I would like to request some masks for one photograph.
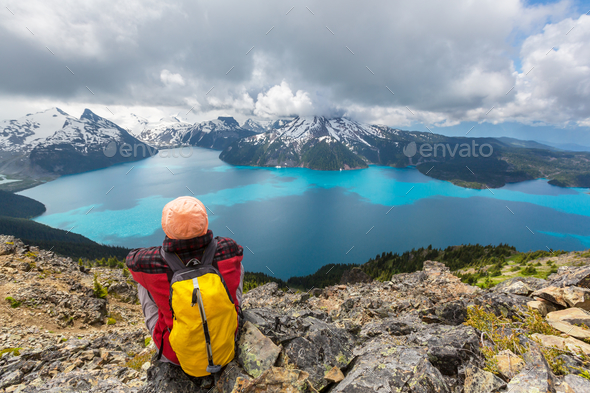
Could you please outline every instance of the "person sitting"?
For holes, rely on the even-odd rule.
[[[126,264],[138,287],[138,294],[147,327],[159,352],[160,361],[181,365],[178,358],[170,343],[170,337],[176,316],[173,314],[171,296],[171,282],[176,270],[168,260],[178,257],[183,264],[191,266],[207,258],[205,251],[211,243],[216,244],[211,264],[220,274],[237,312],[240,312],[244,274],[243,261],[243,247],[230,238],[213,236],[213,232],[208,227],[208,217],[205,205],[195,197],[184,196],[175,199],[164,206],[161,223],[165,236],[162,246],[132,249],[126,258]],[[207,340],[207,349],[210,354],[210,346]],[[189,308],[197,313],[199,308]],[[206,331],[205,335],[209,341],[209,335]],[[205,329],[208,321],[204,319]],[[201,307],[201,315],[205,312]]]

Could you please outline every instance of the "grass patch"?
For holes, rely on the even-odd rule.
[[[148,347],[152,340],[152,338],[150,337],[146,337],[144,341],[144,347]]]
[[[103,299],[107,297],[108,291],[104,286],[102,286],[98,280],[98,276],[95,272],[93,282],[93,289],[94,295],[96,298]]]
[[[12,353],[13,356],[20,356],[20,350],[23,348],[5,348],[1,350],[0,351],[0,358],[6,353]]]
[[[498,317],[494,314],[490,312],[486,312],[484,308],[479,306],[475,306],[467,308],[467,320],[465,324],[481,331],[488,339],[492,345],[484,345],[481,350],[486,360],[485,370],[497,374],[499,373],[498,366],[494,356],[500,352],[507,349],[516,354],[521,354],[526,350],[519,342],[517,334],[512,331],[509,335],[508,332],[512,327],[512,321],[502,317]]]
[[[147,353],[143,355],[137,355],[135,356],[124,365],[137,371],[141,370],[142,365],[151,360],[153,356],[156,352],[155,350],[152,350]]]
[[[538,274],[538,273],[537,269],[533,266],[531,265],[529,265],[520,271],[523,276],[532,276]]]
[[[107,325],[115,325],[117,321],[114,318],[110,317],[107,320]]]
[[[8,297],[6,297],[5,300],[9,303],[11,308],[17,308],[21,306],[22,302],[17,300],[10,296]]]
[[[481,331],[484,338],[487,339],[481,350],[485,358],[486,362],[485,370],[497,374],[499,373],[497,361],[494,357],[500,352],[507,349],[520,356],[528,350],[520,343],[519,336],[524,334],[527,337],[535,333],[558,336],[562,333],[551,327],[537,311],[531,309],[520,316],[520,321],[513,320],[503,317],[499,317],[479,306],[468,307],[467,314],[467,320],[465,324]],[[556,375],[564,375],[568,373],[563,360],[557,358],[563,351],[555,349],[541,346],[541,350],[548,363]]]

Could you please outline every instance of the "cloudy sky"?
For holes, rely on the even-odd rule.
[[[590,0],[539,1],[505,0],[408,0],[208,1],[129,0],[124,2],[92,0],[78,1],[3,0],[0,12],[0,119],[14,118],[56,106],[78,117],[86,106],[104,117],[124,123],[131,112],[153,120],[176,113],[190,121],[205,120],[228,114],[243,122],[246,118],[269,119],[299,115],[347,116],[353,119],[407,129],[434,129],[438,132],[461,135],[475,125],[472,136],[501,135],[590,145],[590,13]]]

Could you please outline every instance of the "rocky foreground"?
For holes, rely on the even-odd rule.
[[[123,269],[81,268],[76,262],[26,245],[13,237],[0,236],[0,391],[9,392],[330,392],[575,392],[590,392],[590,327],[590,260],[581,260],[576,267],[564,267],[546,280],[530,278],[513,278],[487,291],[465,285],[441,263],[426,261],[423,271],[393,276],[389,282],[372,282],[358,270],[347,275],[349,283],[303,293],[283,292],[273,283],[252,290],[245,295],[244,306],[246,322],[241,332],[237,358],[225,368],[219,378],[190,378],[177,367],[154,361],[155,350],[144,325],[133,282]]]

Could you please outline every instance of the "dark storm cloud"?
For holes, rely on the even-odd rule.
[[[305,94],[292,108],[306,108],[308,97],[315,112],[356,114],[361,117],[393,120],[404,117],[393,109],[409,106],[428,121],[480,120],[479,108],[512,103],[516,97],[503,94],[517,82],[519,74],[513,67],[511,58],[520,56],[516,38],[540,32],[544,24],[570,15],[570,3],[566,1],[547,6],[529,7],[516,0],[439,2],[379,1],[365,2],[349,1],[299,2],[249,1],[200,2],[190,1],[106,2],[64,3],[29,2],[12,6],[13,15],[7,14],[0,22],[0,94],[121,105],[162,106],[185,106],[196,100],[200,110],[235,107],[238,111],[254,113],[259,92],[263,94],[285,81],[294,98],[298,90]],[[583,120],[585,111],[577,112],[578,120]],[[25,25],[36,34],[31,36]],[[161,75],[177,75],[170,79]],[[245,91],[251,99],[244,98]]]

